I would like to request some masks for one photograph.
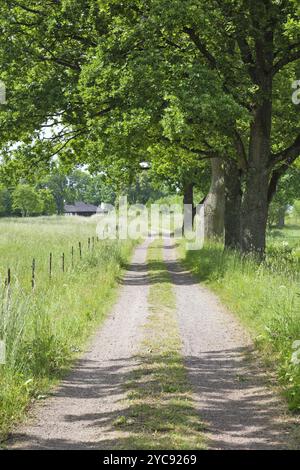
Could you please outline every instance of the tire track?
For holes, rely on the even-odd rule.
[[[221,306],[216,296],[196,281],[190,273],[184,270],[176,259],[176,251],[174,240],[165,239],[164,258],[171,276],[176,295],[177,312],[183,344],[183,354],[190,379],[194,390],[197,407],[202,419],[206,423],[210,449],[286,449],[288,440],[288,429],[284,422],[284,405],[271,389],[266,386],[266,378],[250,358],[252,344],[250,339],[234,317]]]
[[[52,396],[41,403],[35,404],[30,415],[30,423],[20,427],[12,435],[7,447],[17,449],[110,449],[116,447],[120,439],[124,437],[123,433],[115,430],[114,421],[126,406],[125,400],[126,396],[123,386],[129,374],[136,366],[135,356],[143,336],[142,328],[148,316],[147,299],[149,286],[146,261],[147,250],[150,240],[146,240],[142,245],[137,248],[131,264],[122,281],[122,288],[117,302],[111,313],[94,337],[89,349],[77,363]]]

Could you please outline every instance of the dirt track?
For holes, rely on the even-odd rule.
[[[216,296],[204,287],[199,285],[191,275],[178,264],[173,241],[166,240],[165,259],[175,287],[178,318],[183,342],[183,355],[195,393],[195,400],[200,414],[207,426],[210,449],[282,449],[286,447],[287,436],[283,422],[283,404],[265,384],[265,378],[262,372],[249,358],[251,347],[251,340],[233,316],[221,305]]]
[[[125,392],[123,387],[129,373],[135,365],[135,356],[138,351],[143,332],[142,327],[146,320],[148,312],[147,307],[147,299],[148,289],[146,260],[148,240],[142,245],[138,247],[133,258],[132,263],[123,280],[118,300],[110,315],[92,340],[89,349],[58,388],[52,397],[34,407],[30,417],[30,422],[18,429],[12,436],[12,442],[9,448],[30,449],[109,449],[115,446],[117,439],[122,437],[114,430],[113,422],[125,406],[124,400]]]
[[[194,388],[195,404],[207,428],[208,445],[210,449],[281,449],[286,447],[287,435],[282,417],[283,413],[282,403],[266,385],[264,376],[249,359],[251,341],[234,317],[225,310],[213,294],[198,284],[189,273],[182,269],[176,260],[174,241],[165,239],[164,257],[172,277],[176,297],[178,318],[183,344],[183,353],[191,382]],[[35,449],[113,449],[123,437],[114,430],[113,422],[126,406],[124,399],[126,395],[123,386],[129,373],[136,365],[135,357],[143,336],[143,326],[148,314],[147,298],[149,282],[145,260],[149,240],[137,250],[123,281],[119,297],[115,307],[98,333],[94,336],[89,349],[51,397],[33,407],[29,422],[18,429],[12,436],[8,448]]]

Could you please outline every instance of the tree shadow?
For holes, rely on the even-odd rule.
[[[146,264],[133,264],[126,266],[126,273],[124,277],[118,279],[119,284],[135,286],[159,284],[164,283],[170,283],[169,279],[162,270],[162,265],[160,261],[151,261]],[[168,268],[172,273],[172,283],[176,285],[190,285],[197,284],[197,280],[191,276],[188,276],[185,268],[176,261],[170,261],[168,264]],[[151,276],[147,275],[149,270],[151,272]]]
[[[283,442],[286,438],[282,424],[278,420],[278,402],[271,399],[265,388],[258,385],[264,381],[263,376],[250,369],[247,360],[245,364],[245,376],[236,376],[236,370],[240,368],[246,352],[250,352],[246,347],[205,352],[196,357],[190,356],[185,359],[185,364],[196,394],[200,398],[196,405],[197,410],[183,399],[187,392],[185,379],[179,373],[182,359],[177,353],[138,356],[110,361],[107,366],[101,366],[95,361],[81,360],[55,393],[52,399],[65,397],[69,402],[82,400],[82,408],[75,407],[75,413],[66,412],[63,416],[63,422],[79,424],[83,434],[88,430],[95,428],[94,436],[101,435],[99,442],[88,440],[76,440],[76,432],[70,432],[68,437],[58,438],[60,422],[55,423],[56,429],[50,429],[47,438],[39,437],[37,427],[35,432],[13,434],[7,444],[17,443],[19,448],[30,449],[172,449],[170,434],[177,432],[187,437],[182,448],[193,448],[194,438],[202,431],[206,436],[209,432],[222,438],[208,442],[209,449],[276,449],[285,448]],[[129,399],[124,409],[115,412],[103,410],[101,403],[119,394],[125,383]],[[87,413],[85,405],[86,400],[97,398],[99,408]],[[240,390],[245,392],[241,398]],[[128,370],[130,365],[134,370]]]
[[[195,393],[195,407],[183,398],[189,393],[186,378],[179,372],[182,367],[182,357],[176,353],[155,354],[151,352],[147,354],[110,360],[105,363],[96,360],[80,359],[51,399],[64,399],[71,404],[55,424],[55,429],[49,429],[47,437],[39,436],[39,426],[31,428],[28,433],[15,433],[8,442],[24,449],[150,449],[174,449],[174,442],[169,435],[178,433],[187,437],[180,441],[180,449],[192,449],[200,433],[209,439],[208,445],[209,449],[284,449],[288,431],[278,419],[278,400],[266,390],[264,374],[257,371],[245,357],[251,353],[247,347],[235,348],[201,352],[196,356],[185,356],[184,364]],[[132,264],[122,283],[136,286],[167,281],[165,277],[160,275],[161,262],[152,262],[148,264]],[[167,266],[172,275],[172,282],[176,285],[198,284],[196,280],[176,261],[168,261]],[[120,391],[125,387],[129,398],[120,411],[112,411],[109,402],[119,402]],[[69,424],[69,436],[59,438],[59,428],[65,423]],[[99,435],[99,440],[83,439],[84,435],[88,436],[91,428],[93,437]],[[81,439],[72,429],[73,424],[81,429]],[[92,410],[85,404],[90,400],[96,400]],[[148,269],[158,274],[150,277],[146,274]]]
[[[185,264],[192,270],[194,278],[196,276],[198,281],[204,281],[222,279],[230,268],[231,270],[235,252],[233,251],[226,252],[221,246],[215,245],[204,247],[200,250],[187,251],[185,257]]]

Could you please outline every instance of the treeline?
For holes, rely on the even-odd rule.
[[[6,186],[4,183],[0,184],[0,216],[28,216],[64,214],[64,204],[71,204],[76,201],[80,201],[93,204],[97,206],[103,202],[105,203],[114,204],[118,193],[117,186],[114,185],[112,181],[108,181],[103,175],[91,175],[86,171],[79,169],[74,170],[68,174],[58,167],[52,170],[48,176],[42,179],[36,178],[35,182],[25,182],[24,180],[12,186]],[[147,170],[135,177],[134,182],[130,183],[125,187],[123,186],[123,194],[127,195],[129,204],[140,203],[144,204],[169,195],[172,193],[173,188],[156,181]]]
[[[83,170],[77,169],[68,174],[66,174],[58,169],[54,169],[49,176],[42,179],[37,179],[34,183],[24,180],[14,185],[6,186],[3,182],[0,186],[0,216],[32,216],[43,215],[64,214],[64,204],[71,204],[77,201],[81,201],[93,204],[98,205],[102,202],[113,203],[115,199],[115,194],[110,185],[104,182],[102,175],[93,176]]]
[[[0,216],[20,215],[24,217],[44,214],[42,215],[51,215],[57,213],[57,209],[54,197],[50,190],[46,189],[41,189],[37,190],[29,185],[27,184],[19,184],[14,190],[10,190],[4,186],[0,186]]]
[[[300,152],[299,116],[300,40],[300,14],[298,2],[294,0],[239,0],[185,0],[136,0],[120,3],[110,0],[103,2],[70,0],[52,3],[45,2],[37,8],[28,8],[19,3],[3,1],[0,15],[2,38],[0,49],[1,65],[0,77],[7,85],[7,103],[0,108],[2,163],[6,170],[15,174],[50,168],[56,156],[66,165],[86,164],[92,173],[104,173],[125,188],[139,173],[144,162],[157,178],[181,191],[186,203],[194,204],[194,189],[205,193],[207,171],[211,177],[210,188],[205,199],[208,234],[225,235],[225,247],[239,249],[242,253],[255,252],[260,258],[264,255],[269,211],[283,179],[298,165]],[[8,144],[23,142],[15,149]]]

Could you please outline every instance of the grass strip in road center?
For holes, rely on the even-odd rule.
[[[149,278],[150,287],[148,299],[150,312],[145,328],[146,332],[146,338],[143,342],[138,360],[139,366],[132,372],[127,386],[128,390],[128,408],[125,415],[119,417],[115,422],[116,426],[126,432],[127,437],[122,440],[121,447],[128,449],[205,449],[205,442],[201,420],[194,406],[191,389],[188,380],[181,353],[182,346],[177,322],[175,297],[170,277],[162,258],[162,240],[156,240],[150,246],[148,252]]]

